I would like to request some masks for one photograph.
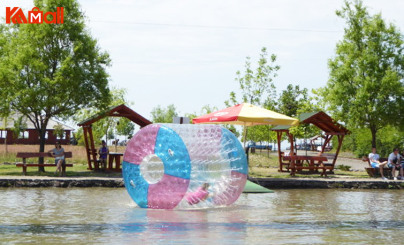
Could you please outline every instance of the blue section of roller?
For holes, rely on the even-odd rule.
[[[123,177],[126,189],[133,200],[137,203],[139,207],[146,208],[148,207],[148,204],[147,200],[149,185],[141,175],[139,165],[134,164],[124,161],[123,161],[122,165]]]
[[[158,132],[154,151],[157,156],[161,159],[164,165],[164,170],[165,174],[185,179],[190,179],[191,169],[191,162],[189,154],[184,142],[178,134],[173,130],[163,125],[159,125],[161,126]]]
[[[224,128],[222,128],[222,133],[221,146],[222,144],[224,154],[227,154],[227,157],[230,161],[230,165],[232,170],[246,175],[248,174],[248,167],[247,160],[243,147],[233,133],[228,130]]]

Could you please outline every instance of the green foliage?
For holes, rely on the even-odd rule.
[[[106,138],[109,139],[115,139],[114,129],[113,131],[113,129],[109,129],[107,132]]]
[[[350,134],[345,137],[342,147],[342,151],[350,151],[354,152],[355,156],[358,157],[367,156],[371,151],[372,145],[371,141],[372,137],[370,130],[366,128],[360,128],[358,129],[353,129]],[[387,126],[379,130],[377,134],[377,151],[381,157],[387,157],[392,152],[394,148],[398,147],[401,149],[404,145],[404,140],[402,136],[404,132],[402,132],[399,128],[387,125]],[[337,145],[336,139],[333,139],[333,145]]]
[[[235,92],[230,92],[230,100],[225,101],[226,106],[230,106],[238,104],[241,102],[248,103],[259,106],[265,103],[268,105],[270,104],[274,104],[273,99],[275,96],[275,87],[273,83],[273,79],[277,76],[277,72],[281,66],[275,65],[276,59],[276,55],[272,54],[269,58],[267,51],[264,46],[261,50],[260,58],[258,62],[258,66],[254,72],[251,67],[251,57],[246,57],[245,70],[243,74],[239,71],[236,72],[237,76],[236,81],[238,81],[240,86],[241,92],[241,99],[238,99]]]
[[[404,144],[404,138],[402,137],[404,133],[403,131],[396,127],[391,126],[387,126],[378,131],[377,138],[378,152],[380,152],[381,156],[389,157],[387,156],[392,152],[394,148],[400,148],[400,153],[403,148]]]
[[[350,171],[351,166],[345,165],[339,165],[338,164],[337,169],[344,171]]]
[[[115,129],[117,130],[117,134],[122,134],[126,136],[129,136],[125,130],[126,126],[129,128],[133,126],[128,126],[131,122],[126,121],[121,118],[113,117],[106,117],[101,119],[92,125],[92,130],[95,144],[97,145],[101,144],[101,141],[103,137],[110,139],[114,139],[115,135]],[[109,97],[110,98],[108,108],[109,108],[123,104],[131,104],[125,100],[126,90],[124,89],[113,88],[110,92]],[[93,108],[86,108],[79,111],[74,115],[74,121],[81,122],[88,119],[90,117],[101,113],[106,110],[103,108],[91,107]],[[84,138],[82,128],[77,130],[75,137],[78,141],[78,145],[84,145]]]
[[[286,89],[282,91],[280,96],[278,100],[278,105],[277,107],[279,112],[291,117],[297,118],[301,113],[320,111],[321,109],[318,105],[314,103],[315,101],[314,97],[309,97],[307,88],[301,89],[297,84],[294,88],[292,84],[289,84]],[[320,130],[316,127],[312,125],[303,124],[289,128],[291,132],[295,138],[310,138],[316,135],[320,134]],[[283,136],[286,137],[286,135]]]
[[[227,107],[241,103],[249,103],[257,106],[261,106],[267,109],[273,110],[276,103],[274,99],[276,96],[276,92],[273,80],[277,75],[277,71],[281,68],[276,63],[276,55],[273,54],[269,56],[265,47],[261,49],[260,57],[255,72],[251,66],[251,58],[247,57],[246,59],[244,72],[237,71],[237,78],[235,79],[239,84],[241,93],[240,95],[240,100],[237,95],[233,90],[230,94],[230,99],[225,101]],[[274,132],[269,131],[270,127],[271,126],[266,125],[262,126],[257,126],[249,127],[246,140],[261,141],[273,141],[276,137]],[[232,131],[237,136],[241,135],[234,126],[230,125],[225,126]]]
[[[276,139],[276,133],[273,131],[271,131],[272,125],[256,125],[258,126],[248,127],[247,132],[247,140],[252,140],[256,142],[274,142]]]
[[[301,90],[298,84],[294,88],[292,84],[289,84],[286,89],[287,90],[283,90],[278,100],[278,107],[277,107],[279,112],[289,116],[292,117],[297,117],[298,115],[298,111],[301,106],[308,101],[308,90],[305,88]]]
[[[35,5],[45,12],[55,12],[57,7],[64,7],[69,17],[64,19],[64,24],[17,25],[1,26],[0,43],[2,43],[0,54],[0,95],[4,103],[0,103],[0,111],[14,110],[19,112],[31,121],[40,134],[40,151],[44,150],[46,128],[50,118],[55,117],[66,119],[70,117],[82,108],[95,107],[101,108],[109,103],[108,75],[105,68],[111,63],[108,54],[100,51],[96,40],[91,37],[85,26],[84,14],[82,13],[76,0],[36,0]]]
[[[85,145],[84,138],[83,128],[81,127],[76,130],[76,131],[73,135],[75,140],[77,141],[77,145],[83,146]]]
[[[12,129],[14,139],[15,138],[17,138],[20,134],[26,130],[27,126],[26,121],[25,123],[24,118],[25,117],[21,116],[14,121],[14,125]]]
[[[54,126],[54,136],[55,134],[58,138],[62,138],[64,134],[64,130],[63,125],[58,123],[58,124]]]
[[[129,139],[130,138],[132,137],[134,132],[135,126],[133,122],[126,118],[121,117],[119,120],[116,127],[117,133],[118,135],[122,135]]]
[[[151,112],[152,122],[155,123],[171,123],[173,122],[173,118],[178,116],[178,114],[174,105],[172,104],[170,105],[168,105],[167,108],[163,108],[159,105],[152,110]]]
[[[321,90],[324,100],[335,118],[344,121],[349,128],[360,128],[364,127],[370,130],[372,146],[377,144],[378,131],[388,124],[395,126],[402,124],[403,117],[401,111],[403,104],[404,88],[403,84],[404,74],[403,36],[393,24],[386,24],[379,13],[371,16],[360,0],[352,3],[346,1],[342,9],[336,12],[338,16],[345,19],[347,25],[343,40],[337,44],[335,57],[329,60],[330,78],[326,87]]]

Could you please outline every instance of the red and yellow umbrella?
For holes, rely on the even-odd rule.
[[[298,120],[294,118],[285,115],[269,110],[246,103],[242,103],[237,105],[202,116],[193,119],[193,123],[223,124],[228,124],[248,126],[261,125],[283,125],[294,126],[298,124]]]

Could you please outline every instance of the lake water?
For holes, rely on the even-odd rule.
[[[125,189],[101,188],[40,188],[36,189],[26,188],[0,188],[0,244],[114,244],[191,244],[280,244],[402,244],[404,237],[404,190],[344,190],[340,189],[292,190],[278,190],[269,194],[242,194],[238,201],[231,207],[190,211],[178,210],[172,211],[139,209],[129,197]]]

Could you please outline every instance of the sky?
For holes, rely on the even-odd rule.
[[[302,88],[314,89],[325,86],[328,79],[327,61],[334,56],[337,42],[343,38],[345,24],[343,20],[335,15],[335,11],[343,6],[343,0],[158,0],[85,0],[79,1],[86,18],[86,23],[90,33],[98,42],[100,49],[109,53],[112,60],[112,66],[108,68],[111,87],[127,89],[127,101],[132,102],[131,108],[146,118],[151,119],[151,112],[156,106],[166,107],[173,103],[181,116],[187,113],[201,114],[201,108],[206,105],[214,106],[220,109],[225,108],[224,101],[228,99],[231,91],[239,92],[239,85],[235,79],[237,70],[243,71],[247,55],[251,58],[253,65],[257,63],[262,47],[266,47],[268,53],[277,55],[277,64],[281,67],[274,81],[278,94],[289,84],[298,85]],[[395,24],[403,33],[404,27],[404,1],[396,0],[363,0],[371,14],[380,13],[385,20]],[[33,7],[32,1],[22,0],[1,0],[0,5],[0,17],[5,17],[5,7],[22,7],[25,11]]]

